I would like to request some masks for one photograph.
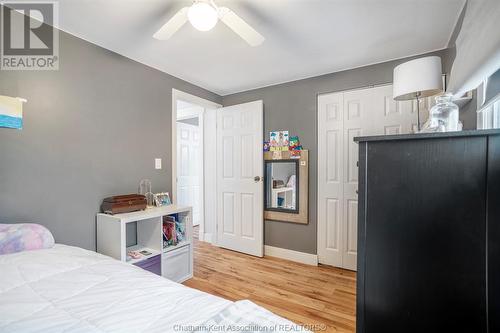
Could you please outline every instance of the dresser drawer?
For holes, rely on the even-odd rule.
[[[192,271],[190,253],[190,244],[186,245],[186,246],[176,249],[164,254],[162,260],[162,276],[173,281],[177,282],[181,282],[191,277],[192,275]]]

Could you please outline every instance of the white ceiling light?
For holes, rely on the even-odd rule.
[[[189,9],[187,15],[189,21],[197,30],[202,31],[208,31],[212,29],[216,24],[218,20],[218,15],[216,9],[207,3],[201,2],[195,2]]]
[[[189,7],[185,7],[181,9],[152,36],[160,40],[167,40],[188,21],[198,30],[203,31],[208,31],[214,27],[219,19],[228,27],[237,34],[251,46],[258,46],[266,39],[258,32],[240,17],[227,7],[217,7],[213,0],[195,0],[193,4]]]

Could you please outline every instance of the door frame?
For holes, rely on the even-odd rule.
[[[172,89],[172,100],[171,137],[172,144],[171,149],[171,164],[172,175],[171,182],[172,186],[171,195],[171,200],[173,204],[177,204],[177,117],[178,113],[177,106],[179,100],[201,106],[204,108],[201,112],[198,113],[200,124],[202,140],[202,155],[203,165],[205,162],[205,144],[208,140],[205,140],[205,125],[204,119],[205,109],[216,109],[221,108],[222,105],[206,99],[176,89]],[[204,240],[205,222],[205,188],[204,184],[206,176],[216,177],[216,174],[212,175],[206,175],[207,170],[203,167],[203,179],[200,190],[203,195],[200,210],[201,215],[199,233],[199,239],[203,241]]]

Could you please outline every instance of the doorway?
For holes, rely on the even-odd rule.
[[[262,149],[263,135],[263,101],[257,101],[224,107],[210,101],[173,89],[172,94],[172,200],[174,204],[193,206],[193,225],[199,225],[199,240],[212,243],[218,246],[260,257],[263,256],[263,157]]]
[[[193,207],[193,226],[199,226],[204,218],[203,210],[204,202],[203,190],[204,186],[203,149],[204,144],[203,131],[203,114],[204,108],[199,105],[186,102],[182,100],[177,100],[177,120],[176,124],[177,128],[177,191],[178,198],[177,203],[180,205]]]
[[[172,94],[172,200],[174,204],[185,206],[191,206],[193,210],[193,225],[198,227],[200,240],[210,242],[214,240],[216,213],[214,193],[216,175],[215,171],[216,165],[215,148],[213,143],[216,139],[216,110],[222,106],[212,102],[184,92],[173,89]]]

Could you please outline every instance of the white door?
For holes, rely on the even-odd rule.
[[[318,208],[318,258],[321,263],[342,267],[342,236],[343,171],[344,167],[342,162],[344,150],[343,121],[344,114],[343,109],[343,93],[320,95],[318,99]]]
[[[360,136],[409,133],[416,125],[415,105],[410,102],[395,102],[392,97],[392,85],[321,95],[318,98],[318,256],[319,262],[356,271],[357,257],[358,169],[358,144],[353,141],[354,137]]]
[[[217,245],[233,250],[261,257],[263,256],[263,154],[262,150],[263,134],[263,105],[262,100],[228,107],[217,110],[217,120]]]
[[[200,225],[201,213],[201,208],[202,194],[201,190],[202,170],[202,164],[201,143],[202,139],[199,127],[181,122],[177,122],[177,168],[178,172],[177,181],[177,185],[178,205],[193,206],[193,226]]]

